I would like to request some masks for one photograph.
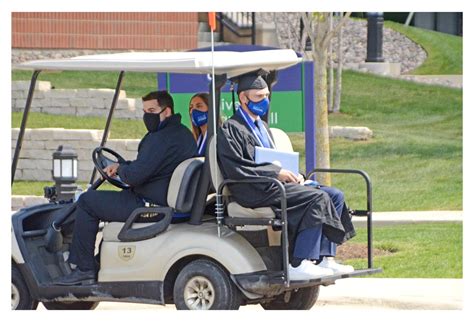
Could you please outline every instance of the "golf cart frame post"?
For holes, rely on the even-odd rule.
[[[30,85],[23,115],[19,133],[12,163],[12,170],[11,185],[13,185],[20,152],[22,147],[26,126],[33,97],[36,83],[38,77],[42,70],[34,70],[30,83]]]
[[[118,100],[119,97],[123,79],[125,72],[121,71],[118,78],[115,90],[110,109],[106,123],[102,138],[100,145],[100,147],[104,147],[107,141],[108,136],[112,119]],[[89,183],[91,185],[94,183],[97,170],[98,169],[94,168]]]

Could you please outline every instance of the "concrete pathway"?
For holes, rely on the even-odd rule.
[[[407,279],[385,278],[352,278],[337,281],[335,285],[321,288],[320,298],[315,307],[330,308],[334,307],[361,308],[374,308],[408,310],[429,309],[452,310],[459,310],[463,308],[463,279]]]
[[[399,212],[374,212],[372,216],[373,225],[401,224],[416,223],[430,223],[453,222],[463,222],[463,211],[401,211]],[[366,217],[353,217],[352,220],[356,227],[360,227],[366,225],[367,220]]]
[[[422,83],[433,84],[451,87],[458,88],[463,88],[463,75],[401,75],[397,78]]]

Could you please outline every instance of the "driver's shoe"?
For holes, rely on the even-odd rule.
[[[69,274],[61,277],[55,280],[53,283],[57,285],[62,285],[69,286],[81,284],[84,285],[88,285],[96,283],[96,271],[94,270],[81,271],[78,267]]]

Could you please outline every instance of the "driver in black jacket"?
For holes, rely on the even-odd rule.
[[[196,146],[192,133],[181,122],[181,114],[174,114],[174,106],[173,99],[167,91],[154,91],[142,97],[144,114],[143,119],[148,132],[141,141],[139,145],[137,159],[123,163],[115,163],[107,166],[104,170],[109,177],[119,176],[121,180],[132,187],[121,191],[105,191],[89,190],[80,196],[75,212],[74,233],[68,262],[77,266],[71,273],[58,279],[55,283],[61,285],[75,285],[95,282],[98,268],[94,256],[95,244],[99,221],[120,222],[125,222],[129,216],[136,208],[143,207],[146,202],[167,206],[167,190],[174,169],[183,161],[195,156]]]

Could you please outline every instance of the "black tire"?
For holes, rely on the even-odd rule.
[[[93,310],[97,307],[100,302],[91,302],[87,301],[81,302],[62,302],[56,301],[58,302],[44,302],[42,303],[44,307],[48,310]]]
[[[290,299],[287,303],[284,300],[284,294],[279,295],[279,296],[270,302],[262,303],[261,302],[261,306],[266,310],[308,310],[312,308],[315,304],[318,298],[319,294],[319,286],[312,286],[314,287],[301,288],[296,291],[292,292]]]
[[[12,310],[34,310],[38,307],[38,302],[32,298],[21,273],[17,267],[12,263]]]
[[[192,262],[185,266],[178,275],[174,285],[174,289],[173,293],[175,305],[178,310],[190,310],[194,309],[201,310],[238,310],[240,306],[241,300],[240,292],[230,279],[228,273],[221,267],[212,261],[204,259],[200,259]],[[197,303],[194,308],[190,302],[194,293],[196,296],[194,303]],[[189,283],[193,284],[196,288],[189,287]],[[204,297],[199,300],[198,295]],[[188,298],[188,304],[185,302]]]

